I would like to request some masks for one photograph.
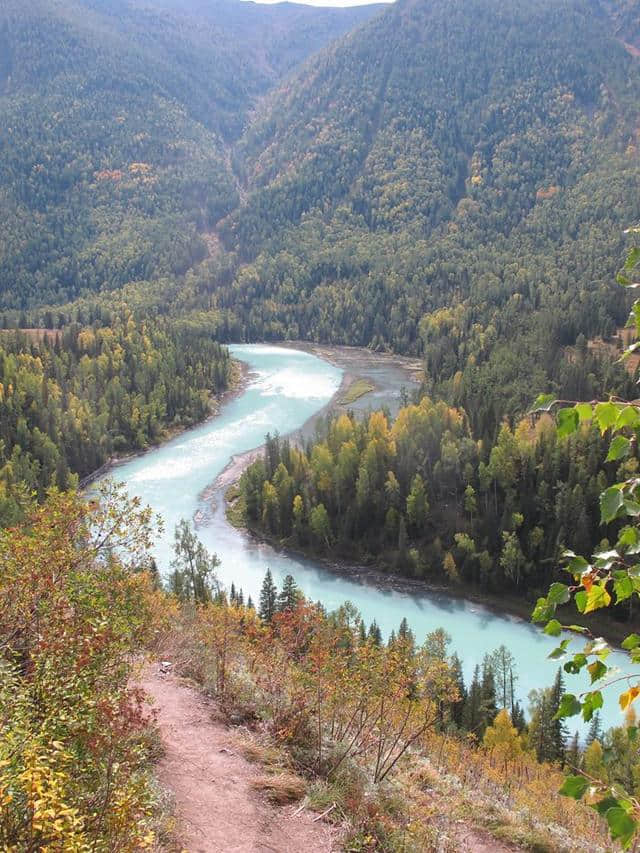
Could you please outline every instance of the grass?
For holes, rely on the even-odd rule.
[[[306,782],[296,774],[286,771],[271,775],[261,775],[252,780],[251,785],[254,789],[263,792],[269,801],[277,805],[285,805],[302,799],[306,792]]]
[[[340,405],[350,405],[363,396],[375,390],[375,385],[367,379],[360,378],[353,381],[347,388],[339,401]]]
[[[225,498],[226,508],[225,512],[228,522],[234,527],[242,530],[245,526],[245,502],[240,490],[239,486],[236,482],[228,488],[225,494]]]

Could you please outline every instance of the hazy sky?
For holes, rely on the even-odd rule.
[[[342,7],[364,5],[375,2],[393,2],[393,0],[291,0],[294,2],[303,3],[307,5],[326,7],[330,6],[335,7]],[[267,3],[271,3],[281,2],[281,0],[255,0],[256,2]]]

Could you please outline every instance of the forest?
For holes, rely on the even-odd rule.
[[[165,438],[169,430],[196,424],[211,412],[213,399],[229,387],[233,373],[228,351],[217,343],[211,331],[213,317],[203,318],[199,328],[194,322],[185,327],[160,321],[137,322],[125,312],[106,326],[81,326],[73,324],[43,333],[6,330],[0,332],[0,526],[16,522],[32,499],[43,500],[51,486],[63,490],[77,487],[79,481],[121,453],[143,450]]]
[[[231,145],[241,131],[253,102],[307,55],[377,11],[375,6],[344,10],[259,6],[251,8],[220,0],[207,9],[205,4],[150,4],[146,11],[135,3],[101,3],[67,0],[63,3],[7,0],[0,11],[0,103],[4,131],[0,137],[0,204],[4,226],[0,241],[0,309],[64,303],[90,291],[114,290],[132,282],[182,274],[207,255],[206,234],[219,219],[239,204],[238,181],[232,164]]]
[[[588,627],[604,624],[636,664],[640,661],[635,595],[640,594],[638,445],[640,426],[634,369],[617,361],[629,312],[640,335],[640,306],[632,301],[640,254],[633,247],[617,285],[614,276],[638,238],[640,30],[637,0],[409,0],[345,10],[213,0],[6,0],[0,11],[0,668],[0,848],[14,851],[177,849],[170,809],[153,780],[161,739],[136,683],[142,660],[166,660],[214,700],[223,720],[244,733],[263,771],[261,794],[300,804],[343,828],[345,850],[423,853],[445,835],[457,850],[459,824],[481,826],[493,839],[535,850],[610,850],[610,837],[629,849],[640,827],[640,767],[634,706],[640,687],[626,680],[618,698],[624,724],[601,731],[602,683],[614,675],[606,642]],[[207,551],[186,519],[177,526],[171,573],[162,579],[152,555],[156,528],[150,511],[109,484],[87,501],[77,494],[99,469],[126,454],[140,452],[207,417],[239,376],[225,343],[303,339],[415,356],[425,368],[422,386],[392,420],[386,411],[325,416],[312,439],[298,444],[274,434],[231,492],[233,518],[277,545],[464,593],[516,600],[558,643],[556,680],[516,702],[518,666],[505,646],[490,651],[467,681],[443,628],[417,638],[404,619],[387,638],[348,604],[332,611],[304,598],[291,576],[279,590],[268,572],[258,602],[217,581],[218,557]],[[587,669],[592,686],[573,696],[567,677]],[[565,629],[584,638],[582,651],[569,650]],[[579,714],[588,728],[581,739],[571,721]]]
[[[267,437],[264,458],[253,463],[243,474],[238,488],[241,518],[253,530],[284,545],[439,584],[521,598],[532,603],[561,575],[560,556],[565,549],[590,554],[616,530],[599,527],[599,494],[617,479],[636,472],[637,460],[607,462],[608,442],[596,429],[586,429],[571,439],[560,439],[549,416],[526,418],[513,429],[504,423],[495,444],[486,446],[472,438],[466,413],[424,396],[419,403],[405,406],[391,424],[384,412],[375,412],[362,422],[346,414],[328,420],[317,439],[300,449],[277,437]],[[629,602],[615,614],[624,623],[634,620]]]

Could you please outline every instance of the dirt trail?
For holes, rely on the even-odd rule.
[[[334,832],[328,825],[313,821],[314,816],[305,811],[296,814],[299,807],[275,808],[264,802],[251,786],[251,782],[259,773],[258,768],[236,753],[232,734],[224,725],[215,721],[213,715],[214,707],[207,699],[169,674],[161,676],[156,665],[145,670],[139,684],[152,699],[166,754],[157,767],[158,781],[174,795],[180,844],[190,853],[325,853],[338,849],[334,842]]]

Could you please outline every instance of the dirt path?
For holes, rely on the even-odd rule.
[[[171,675],[161,675],[156,667],[148,667],[138,683],[152,699],[166,754],[157,767],[157,776],[161,784],[173,794],[181,844],[190,853],[320,853],[335,851],[333,831],[328,825],[313,821],[314,815],[304,811],[296,815],[299,807],[275,808],[264,802],[251,786],[251,782],[260,772],[237,752],[230,730],[213,719],[213,706],[201,695]]]

